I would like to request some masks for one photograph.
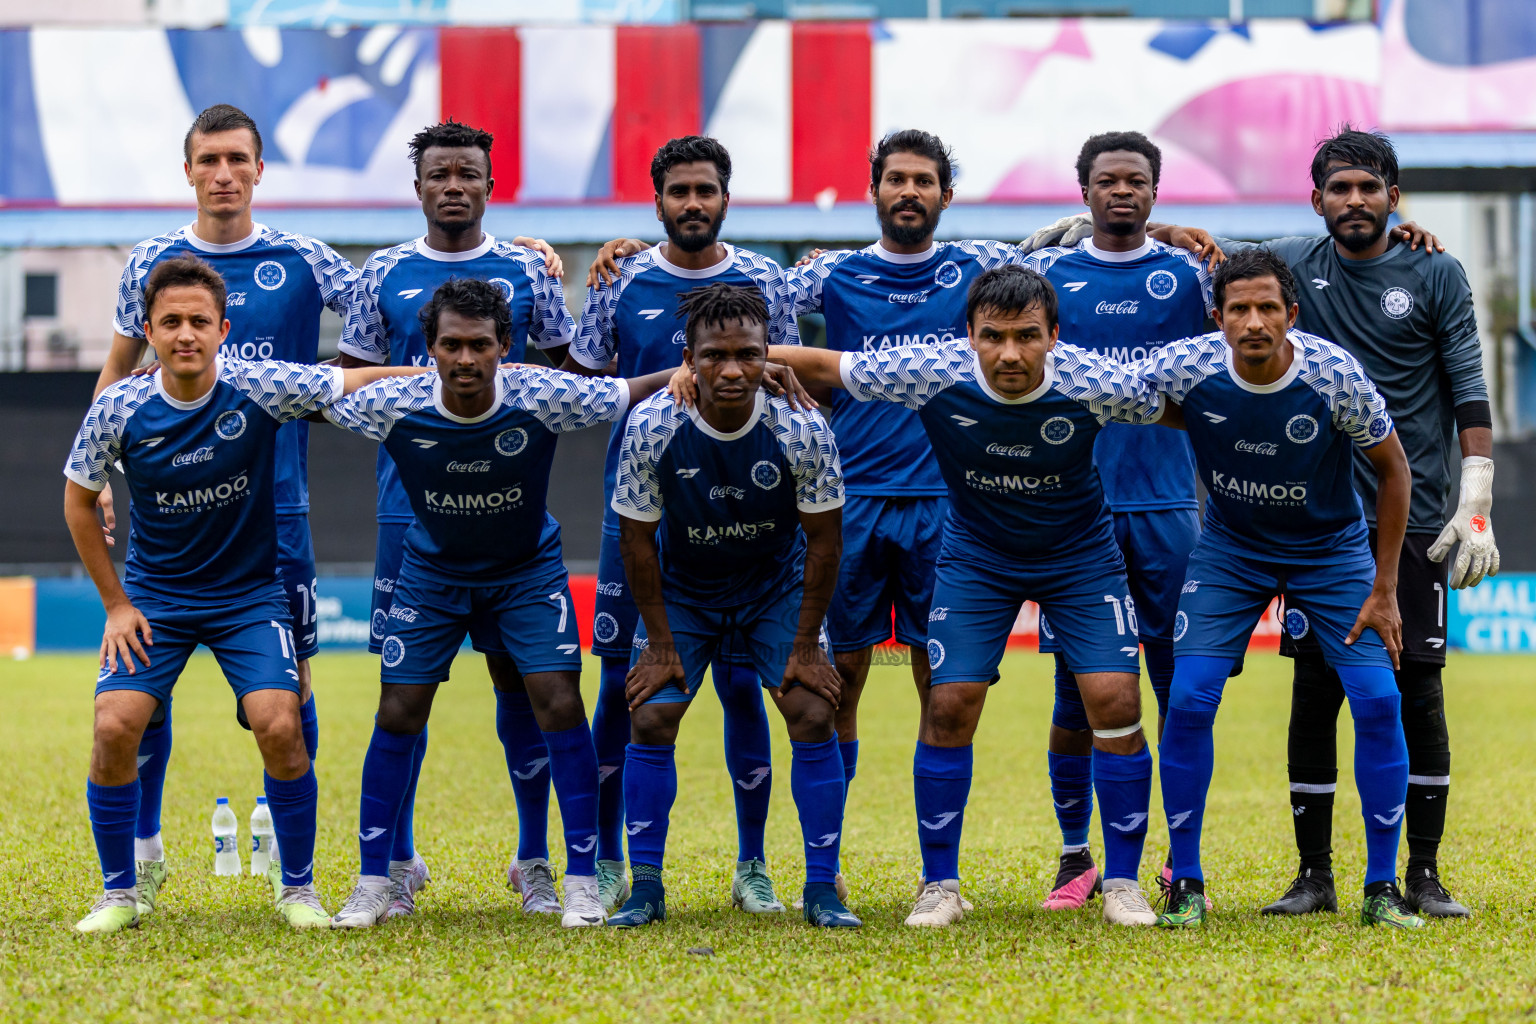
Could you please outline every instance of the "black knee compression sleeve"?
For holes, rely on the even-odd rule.
[[[1407,662],[1396,676],[1402,699],[1402,718],[1409,756],[1409,781],[1405,814],[1405,830],[1409,853],[1408,867],[1434,866],[1444,830],[1450,777],[1450,755],[1440,666]]]
[[[1302,655],[1294,659],[1292,708],[1288,736],[1288,772],[1296,842],[1302,867],[1331,869],[1331,828],[1337,773],[1336,726],[1344,692],[1338,677],[1319,656]]]

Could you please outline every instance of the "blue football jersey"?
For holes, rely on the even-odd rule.
[[[659,545],[665,599],[696,605],[743,605],[800,578],[805,543],[798,514],[826,512],[842,507],[844,491],[837,449],[827,422],[816,412],[796,412],[781,398],[769,398],[759,390],[753,414],[742,428],[727,435],[710,427],[694,408],[681,408],[664,391],[637,405],[629,418],[611,507],[622,517],[650,522],[660,520]]]
[[[250,362],[219,357],[217,383],[201,400],[185,404],[163,392],[160,373],[128,378],[106,388],[90,407],[65,465],[64,475],[85,488],[101,491],[115,460],[125,469],[131,502],[125,585],[130,595],[146,594],[180,607],[221,607],[247,599],[278,586],[273,452],[280,425],[318,410],[342,396],[343,382],[340,369],[279,362]]]
[[[1089,238],[1075,248],[1054,247],[1031,253],[1027,265],[1050,279],[1058,296],[1060,337],[1071,344],[1102,353],[1126,364],[1143,359],[1164,343],[1201,333],[1212,307],[1212,281],[1196,254],[1149,239],[1139,249],[1123,253],[1099,250]],[[1108,424],[1095,443],[1094,457],[1109,503],[1115,512],[1197,507],[1194,458],[1187,434],[1171,430],[1142,431],[1122,424]]]
[[[727,258],[705,270],[680,269],[665,259],[658,245],[618,261],[619,279],[590,290],[571,356],[588,369],[605,369],[617,356],[617,374],[621,377],[636,377],[681,366],[685,341],[684,321],[676,315],[679,296],[697,287],[717,283],[756,287],[763,292],[769,311],[768,336],[769,344],[799,344],[798,326],[783,297],[783,271],[772,258],[726,244]],[[625,427],[621,421],[611,431],[605,462],[605,504],[612,497]],[[605,522],[614,523],[610,506],[605,506]]]
[[[1352,447],[1367,449],[1379,444],[1395,429],[1385,405],[1357,360],[1343,349],[1323,339],[1294,330],[1287,334],[1295,350],[1291,367],[1279,381],[1263,386],[1244,382],[1233,369],[1231,349],[1220,331],[1166,345],[1136,367],[1155,389],[1181,404],[1203,481],[1208,491],[1204,536],[1211,542],[1247,556],[1309,564],[1326,563],[1369,551],[1361,504],[1353,486]]]
[[[511,345],[505,363],[522,362],[528,337],[541,349],[571,344],[575,326],[566,307],[560,280],[547,274],[541,253],[496,240],[488,234],[476,249],[447,254],[428,247],[423,237],[370,255],[364,266],[339,344],[340,350],[365,361],[396,366],[429,366],[426,341],[416,316],[442,283],[454,277],[487,280],[503,289],[512,313]],[[378,491],[377,518],[379,522],[410,522],[413,513],[387,447],[379,448],[377,469]]]
[[[326,411],[327,418],[341,427],[380,442],[392,458],[415,518],[404,537],[404,561],[415,577],[454,586],[493,586],[511,581],[530,570],[545,572],[562,564],[559,525],[547,511],[548,484],[558,434],[620,419],[629,406],[629,385],[622,379],[582,377],[538,367],[505,367],[497,374],[495,403],[483,416],[465,420],[444,408],[438,373],[377,381],[339,401]]]
[[[828,251],[807,265],[786,270],[786,287],[794,316],[819,311],[825,318],[828,349],[869,353],[907,345],[946,345],[968,337],[965,313],[969,286],[979,274],[994,267],[1024,262],[1024,256],[1015,246],[989,241],[936,242],[927,252],[909,255],[891,253],[878,243],[861,250]],[[923,428],[914,411],[896,404],[859,402],[848,393],[836,392],[832,401],[833,420],[845,469],[848,494],[860,496],[943,496],[947,490]]]
[[[1014,400],[999,395],[987,384],[974,350],[965,341],[939,346],[906,346],[873,353],[847,352],[841,358],[840,373],[845,387],[855,399],[892,401],[915,411],[929,438],[951,500],[945,543],[957,542],[1015,560],[1044,563],[1072,560],[1090,537],[1112,538],[1111,526],[1092,452],[1095,438],[1110,420],[1133,424],[1155,422],[1162,414],[1162,399],[1131,367],[1060,342],[1048,356],[1044,379],[1036,389]]]
[[[275,360],[312,364],[317,361],[320,314],[325,306],[345,317],[359,271],[350,262],[320,241],[255,224],[251,236],[239,242],[217,245],[199,240],[191,225],[140,243],[130,255],[121,278],[113,326],[115,332],[129,338],[145,338],[143,288],[150,272],[162,260],[193,254],[211,264],[225,280],[227,291],[226,316],[232,326],[221,351],[230,358],[245,360]],[[308,422],[301,420],[286,425],[278,434],[276,453],[276,498],[278,511],[289,515],[308,512],[307,469]]]

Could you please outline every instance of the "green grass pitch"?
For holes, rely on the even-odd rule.
[[[864,697],[860,772],[853,788],[843,848],[853,908],[866,922],[859,932],[816,933],[792,915],[761,921],[731,910],[728,889],[736,845],[729,782],[722,765],[719,704],[707,692],[683,726],[668,867],[670,920],[643,933],[561,929],[556,920],[524,918],[502,880],[518,827],[493,720],[493,695],[478,658],[464,658],[438,698],[417,810],[417,841],[435,876],[412,919],[360,933],[289,933],[277,919],[260,880],[214,878],[208,822],[216,795],[229,795],[243,821],[261,788],[260,760],[210,657],[197,656],[179,686],[163,830],[173,873],[158,910],[136,931],[99,941],[72,934],[100,884],[82,795],[90,741],[91,658],[50,656],[0,666],[6,713],[0,716],[0,1018],[8,1020],[646,1020],[1028,1020],[1199,1021],[1530,1020],[1536,1017],[1536,931],[1530,866],[1536,862],[1536,763],[1530,736],[1536,717],[1536,658],[1454,656],[1446,675],[1456,765],[1443,874],[1476,916],[1405,935],[1357,925],[1362,848],[1347,723],[1341,732],[1342,777],[1335,832],[1342,912],[1303,920],[1264,920],[1256,911],[1286,884],[1294,863],[1284,769],[1289,663],[1258,655],[1230,686],[1219,723],[1205,858],[1216,913],[1198,933],[1108,929],[1096,902],[1077,914],[1039,911],[1058,849],[1042,754],[1050,703],[1049,662],[1033,655],[1010,654],[983,718],[961,864],[965,891],[978,910],[948,931],[904,929],[919,869],[910,776],[917,707],[905,667],[877,667]],[[318,889],[334,911],[354,880],[359,773],[377,692],[374,658],[327,654],[314,662],[321,724]],[[800,838],[788,785],[788,744],[775,721],[777,774],[769,832],[769,865],[786,904],[801,884]],[[1165,844],[1157,803],[1141,877],[1149,889]],[[591,663],[585,679],[589,708],[597,677]]]

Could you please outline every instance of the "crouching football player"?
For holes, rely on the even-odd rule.
[[[760,388],[767,357],[767,304],[757,288],[716,284],[684,294],[677,308],[686,317],[685,364],[697,376],[697,406],[685,409],[663,395],[637,406],[626,428],[612,505],[621,518],[620,549],[643,627],[626,685],[634,737],[626,752],[624,790],[632,879],[631,895],[607,923],[626,928],[664,920],[663,858],[671,808],[676,796],[675,744],[678,727],[711,661],[727,639],[738,634],[785,720],[792,746],[791,789],[800,818],[806,863],[803,909],[807,922],[820,927],[856,927],[861,923],[841,902],[834,887],[846,782],[834,726],[840,679],[818,642],[837,572],[843,484],[832,433],[819,414],[793,411],[784,398],[768,398]]]
[[[1137,366],[1151,385],[1181,406],[1203,483],[1209,492],[1204,531],[1190,558],[1175,621],[1175,672],[1161,754],[1161,780],[1171,839],[1173,883],[1162,927],[1197,927],[1206,916],[1200,846],[1204,808],[1213,770],[1213,726],[1225,682],[1265,607],[1276,594],[1284,596],[1287,629],[1294,635],[1314,634],[1345,687],[1355,725],[1356,775],[1366,832],[1363,921],[1413,929],[1424,922],[1409,912],[1395,884],[1395,863],[1408,779],[1407,755],[1393,670],[1402,646],[1395,586],[1409,506],[1410,469],[1385,404],[1356,358],[1329,341],[1291,329],[1297,314],[1297,285],[1283,259],[1263,249],[1231,256],[1215,273],[1214,291],[1219,332],[1169,344]],[[1377,474],[1378,551],[1373,563],[1361,504],[1352,483],[1352,446],[1362,450]]]
[[[279,579],[273,478],[275,437],[281,424],[311,414],[349,390],[381,377],[420,372],[412,369],[341,369],[276,362],[243,362],[216,355],[231,326],[225,316],[226,286],[218,272],[195,256],[160,261],[144,282],[145,334],[161,364],[155,373],[121,380],[102,391],[87,414],[66,465],[65,515],[72,537],[107,611],[95,700],[94,740],[86,797],[106,891],[76,928],[83,933],[109,933],[137,925],[134,829],[141,792],[135,761],[142,734],[158,705],[165,703],[195,646],[210,647],[246,714],[265,765],[265,790],[283,857],[276,909],[294,928],[325,927],[330,921],[311,884],[318,787],[301,729],[298,675],[288,603]],[[132,502],[126,581],[119,583],[94,508],[114,462],[126,471]]]
[[[526,366],[498,368],[511,343],[512,316],[501,289],[487,281],[455,278],[443,283],[418,315],[437,372],[368,388],[326,409],[327,418],[346,429],[380,441],[396,466],[415,519],[404,535],[402,560],[382,646],[381,691],[376,723],[364,764],[358,834],[361,862],[359,882],[332,924],[338,927],[371,927],[385,916],[413,862],[392,862],[389,857],[436,692],[467,634],[479,645],[505,646],[521,676],[547,747],[550,771],[561,810],[568,859],[562,922],[567,928],[603,924],[594,860],[597,830],[597,762],[579,688],[580,648],[557,523],[547,512],[546,499],[558,434],[622,418],[633,397],[646,397],[666,383],[669,372],[631,380],[591,378]],[[509,773],[521,763],[505,733]]]
[[[1140,724],[1137,630],[1121,554],[1092,456],[1095,438],[1106,422],[1149,423],[1162,415],[1162,402],[1131,368],[1070,345],[1057,345],[1057,296],[1047,280],[1032,270],[1010,265],[982,272],[969,289],[966,313],[970,341],[893,348],[873,353],[773,347],[771,357],[792,367],[805,385],[844,387],[856,399],[898,402],[917,410],[951,496],[928,625],[927,656],[933,672],[928,714],[920,728],[913,770],[924,887],[906,924],[941,927],[961,920],[965,912],[959,893],[959,843],[972,775],[972,741],[1021,603],[1035,599],[1047,614],[1082,695],[1094,737],[1093,772],[1106,844],[1104,917],[1113,924],[1151,925],[1156,918],[1137,880],[1148,815],[1152,764]]]

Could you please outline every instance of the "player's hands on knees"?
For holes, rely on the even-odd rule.
[[[697,396],[696,377],[686,364],[678,367],[667,386],[667,392],[673,396],[675,404],[686,407],[695,407]]]
[[[617,263],[618,260],[642,251],[647,247],[643,241],[636,239],[620,238],[609,241],[602,246],[588,271],[586,282],[588,288],[610,285],[619,279],[620,273]]]
[[[676,685],[688,692],[684,670],[674,644],[651,642],[643,650],[635,665],[627,672],[625,694],[629,709],[633,711],[669,685]]]
[[[525,236],[518,236],[513,239],[514,245],[534,250],[543,255],[546,273],[552,277],[559,278],[563,276],[563,262],[551,245],[546,240]]]
[[[1170,236],[1172,245],[1185,249],[1198,255],[1202,261],[1207,261],[1212,271],[1226,259],[1225,253],[1216,243],[1215,239],[1205,230],[1193,227],[1177,226],[1172,229]]]
[[[801,383],[791,367],[781,363],[767,362],[765,368],[761,385],[773,396],[786,398],[792,409],[808,412],[820,408],[818,404]]]
[[[1400,668],[1399,656],[1402,650],[1401,621],[1396,596],[1395,584],[1390,587],[1377,583],[1361,607],[1354,625],[1345,640],[1346,645],[1353,645],[1366,628],[1374,628],[1381,638],[1396,670]]]
[[[813,642],[795,642],[788,660],[781,684],[775,691],[775,695],[780,697],[793,686],[797,684],[827,701],[835,708],[840,704],[842,678],[830,663],[819,645]]]
[[[101,516],[105,541],[109,548],[115,546],[115,539],[113,533],[116,523],[114,497],[110,483],[107,483],[98,494],[96,504]]]
[[[1438,253],[1443,253],[1446,249],[1437,237],[1415,222],[1405,221],[1393,229],[1393,234],[1400,240],[1409,244],[1411,250],[1416,251],[1421,245]]]
[[[145,648],[153,645],[152,632],[149,622],[132,603],[125,602],[108,612],[100,654],[99,667],[110,673],[116,673],[119,656],[130,675],[136,674],[135,656],[146,668],[151,664]]]

